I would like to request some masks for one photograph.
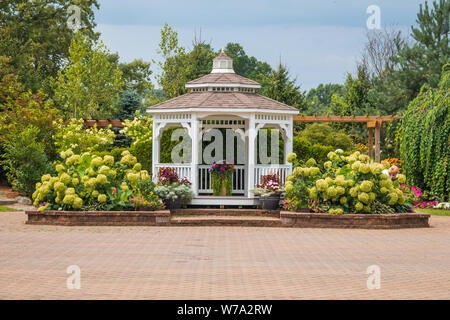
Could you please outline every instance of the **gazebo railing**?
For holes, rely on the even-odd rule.
[[[155,170],[153,174],[154,178],[156,178],[158,173],[159,169],[160,168],[164,167],[175,168],[176,171],[180,179],[185,177],[189,180],[192,181],[191,166],[190,164],[182,164],[164,163],[154,164]]]
[[[279,165],[255,165],[254,170],[254,185],[259,184],[261,181],[261,177],[268,174],[278,174],[281,183],[283,184],[285,183],[287,178],[291,173],[292,172],[291,165],[277,164]]]
[[[208,169],[209,169],[210,165],[198,165],[198,193],[212,193],[211,182],[211,175]],[[235,165],[235,171],[232,178],[233,183],[232,194],[245,194],[246,166],[244,165]]]

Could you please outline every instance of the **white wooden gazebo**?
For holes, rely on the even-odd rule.
[[[153,159],[152,171],[154,180],[160,167],[172,167],[176,169],[179,176],[188,178],[192,183],[192,187],[196,196],[191,202],[195,205],[253,205],[255,201],[251,192],[262,176],[269,173],[277,173],[283,182],[291,172],[291,165],[286,162],[287,155],[292,152],[293,134],[293,117],[298,114],[298,109],[255,93],[261,87],[259,83],[238,75],[234,72],[232,59],[223,51],[213,59],[213,68],[211,73],[187,83],[188,93],[148,108],[147,112],[153,116]],[[209,171],[209,164],[204,164],[202,157],[202,142],[205,132],[216,128],[229,128],[239,136],[244,149],[238,151],[245,154],[243,163],[235,163],[236,170],[233,175],[233,188],[232,197],[212,197],[211,183]],[[180,126],[186,129],[191,141],[191,155],[186,163],[160,163],[160,140],[162,132],[169,127]],[[284,142],[284,163],[257,164],[256,141],[259,130],[264,128],[274,128],[281,131]]]

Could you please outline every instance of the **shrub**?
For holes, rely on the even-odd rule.
[[[299,133],[299,136],[304,138],[312,144],[316,144],[330,146],[334,149],[341,149],[347,151],[352,149],[353,142],[350,136],[341,131],[337,131],[326,123],[316,123],[307,125],[305,129]]]
[[[147,171],[143,170],[135,157],[127,151],[123,151],[121,161],[116,161],[110,154],[100,157],[92,153],[76,154],[69,148],[61,154],[64,161],[56,165],[57,176],[53,176],[49,174],[43,175],[40,183],[36,183],[36,190],[33,194],[34,206],[46,203],[39,210],[51,209],[56,210],[77,210],[81,209],[118,210],[130,209],[135,204],[129,198],[148,195],[150,188],[143,188],[143,183],[151,186],[151,179]]]
[[[56,148],[58,152],[70,149],[75,153],[80,154],[84,152],[105,151],[111,146],[115,138],[115,134],[110,129],[110,127],[106,128],[98,128],[95,126],[91,128],[85,128],[83,119],[71,119],[68,123],[64,123],[61,119],[54,122],[56,128],[56,132],[54,136]]]
[[[137,158],[137,159],[142,165],[145,170],[151,171],[152,167],[152,118],[142,114],[138,111],[136,113],[136,117],[132,120],[125,120],[124,122],[125,124],[123,130],[120,131],[131,140],[130,150]],[[164,150],[162,146],[160,150]]]
[[[159,169],[158,176],[158,184],[155,188],[155,193],[161,198],[165,200],[172,200],[181,199],[182,203],[185,204],[189,202],[194,196],[194,193],[191,188],[191,182],[185,177],[180,179],[174,168],[163,167]]]
[[[305,207],[308,201],[315,200],[314,206],[319,212],[321,208],[327,207],[329,213],[336,214],[360,212],[369,213],[378,213],[385,205],[393,209],[387,211],[404,212],[409,210],[410,204],[406,200],[400,188],[400,184],[406,179],[404,175],[399,175],[396,181],[389,180],[388,176],[381,172],[386,168],[383,164],[375,163],[366,155],[361,155],[358,151],[348,156],[342,152],[335,152],[330,152],[327,156],[329,161],[325,162],[323,170],[315,166],[313,160],[308,161],[310,166],[297,166],[288,178],[285,187],[287,200],[291,203],[298,203],[294,208],[299,210],[299,206]]]
[[[42,175],[47,172],[52,172],[52,167],[48,160],[45,150],[44,144],[38,141],[39,129],[34,127],[30,127],[21,132],[10,143],[5,144],[5,148],[2,162],[7,173],[8,180],[16,191],[23,193],[30,197],[33,192],[35,184],[39,181]]]

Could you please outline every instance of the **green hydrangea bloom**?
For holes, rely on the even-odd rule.
[[[59,179],[62,182],[67,185],[68,184],[70,183],[71,179],[71,177],[66,173],[62,173]]]
[[[330,198],[332,198],[336,196],[337,194],[337,189],[334,187],[329,187],[326,191],[327,196]]]
[[[140,171],[142,169],[142,165],[140,163],[136,163],[133,168],[133,170],[138,171]]]
[[[368,180],[365,180],[361,183],[360,188],[363,192],[370,192],[373,186],[373,183],[372,182]]]
[[[76,197],[73,202],[72,207],[75,209],[81,209],[81,208],[83,204],[83,200],[81,198],[77,197]]]
[[[287,156],[287,162],[292,163],[294,163],[296,161],[297,157],[298,156],[294,153],[289,153]]]
[[[103,159],[103,163],[108,166],[113,166],[114,164],[114,157],[110,155],[105,155]]]
[[[370,172],[370,165],[368,164],[364,164],[364,163],[360,165],[359,168],[359,172],[364,173],[362,174],[366,174]]]
[[[66,188],[65,184],[61,182],[56,182],[54,185],[54,190],[58,192],[64,192]]]
[[[356,211],[361,211],[365,208],[364,207],[363,203],[359,202],[357,202],[355,206]]]
[[[311,167],[315,167],[317,164],[316,160],[313,158],[311,158],[307,160],[305,164],[307,165],[305,166]]]
[[[343,214],[343,210],[341,208],[337,208],[335,211],[335,214],[339,215]]]
[[[358,195],[358,200],[363,203],[368,204],[370,200],[369,195],[367,193],[363,192]]]
[[[328,186],[328,184],[324,179],[320,179],[316,181],[316,186],[318,190],[323,191],[327,190]]]
[[[328,170],[330,170],[332,166],[332,162],[330,161],[326,161],[324,164],[324,168]]]
[[[369,195],[370,202],[373,202],[376,198],[376,194],[374,192],[370,192]]]
[[[101,157],[97,157],[95,158],[91,161],[91,165],[98,167],[101,167],[103,164],[103,159]]]
[[[352,170],[358,171],[361,165],[361,162],[359,161],[357,161],[353,163],[352,166]]]
[[[390,199],[388,203],[390,205],[394,205],[396,204],[398,199],[398,195],[394,192],[389,193],[388,195]]]
[[[107,199],[106,195],[104,194],[100,194],[97,199],[99,201],[97,202],[104,203],[105,203]]]
[[[341,195],[345,194],[345,188],[342,187],[342,186],[338,186],[336,187],[337,195]]]
[[[80,156],[78,155],[73,155],[68,158],[67,157],[66,163],[68,166],[73,165],[75,165],[79,163],[80,161]]]
[[[75,200],[75,195],[73,194],[67,194],[63,199],[63,203],[68,205],[72,205],[74,200]]]
[[[51,176],[50,174],[46,174],[42,176],[41,179],[42,182],[49,181],[51,177]]]
[[[380,187],[380,192],[383,194],[385,194],[389,192],[389,191],[386,187],[382,187],[381,189]]]
[[[347,204],[347,197],[341,197],[340,200],[341,205],[343,205]]]
[[[352,187],[354,188],[351,188],[349,192],[352,197],[357,197],[358,193],[358,189],[356,187]]]
[[[56,171],[59,173],[63,171],[64,170],[64,166],[61,164],[57,164],[55,167]]]
[[[98,174],[96,180],[97,183],[100,184],[104,184],[108,183],[107,177],[103,174]]]
[[[99,192],[96,190],[95,189],[92,193],[92,197],[97,198],[99,196]]]
[[[73,178],[72,180],[72,184],[75,186],[77,186],[79,183],[79,179],[77,178]]]
[[[398,174],[398,182],[402,184],[406,183],[406,176],[403,174]]]

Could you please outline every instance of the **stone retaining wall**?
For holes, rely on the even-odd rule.
[[[339,215],[312,213],[300,213],[281,211],[280,217],[284,226],[289,227],[316,228],[352,228],[375,229],[419,228],[429,227],[429,214],[408,213],[390,214],[347,214]]]
[[[79,226],[162,226],[170,224],[170,210],[162,210],[160,211],[77,211],[43,211],[45,212],[29,211],[25,212],[28,216],[27,224],[54,225]]]

